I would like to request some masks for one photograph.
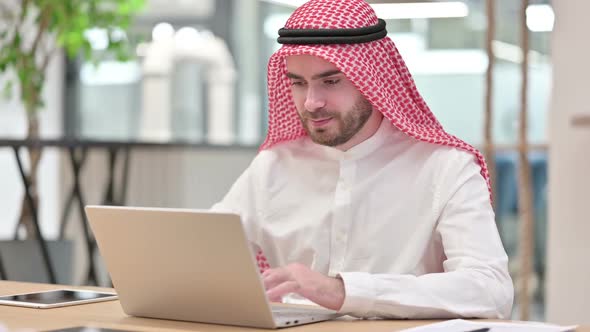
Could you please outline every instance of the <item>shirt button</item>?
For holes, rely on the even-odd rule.
[[[345,234],[341,233],[338,236],[338,241],[342,243],[345,242],[346,238],[345,239]]]

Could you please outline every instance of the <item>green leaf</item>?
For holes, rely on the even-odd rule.
[[[14,61],[13,60],[9,55],[10,50],[9,51],[8,47],[0,49],[0,73],[4,72],[9,68],[15,65]]]
[[[132,9],[133,14],[134,13],[137,13],[141,11],[144,8],[145,2],[144,0],[129,0],[129,3]]]
[[[66,34],[59,34],[57,37],[56,41],[59,46],[64,47],[66,44]]]
[[[91,61],[92,59],[92,48],[90,43],[88,40],[84,40],[82,49],[84,58],[87,61]]]
[[[80,15],[81,18],[78,23],[79,23],[80,27],[84,29],[92,28],[90,19],[89,17],[85,15]]]
[[[84,36],[85,31],[93,27],[106,28],[110,32],[116,29],[125,30],[131,23],[132,19],[144,6],[146,0],[31,0],[16,2],[20,4],[29,3],[25,8],[21,8],[20,12],[26,17],[35,15],[32,22],[37,25],[41,22],[39,13],[47,13],[49,18],[45,33],[55,35],[56,46],[64,49],[69,58],[73,58],[82,55],[88,60],[97,64],[100,59],[113,56],[120,60],[128,60],[133,54],[128,46],[130,38],[116,39],[109,33],[109,46],[106,52],[94,52]],[[45,79],[41,66],[22,44],[22,35],[28,35],[32,32],[25,30],[29,27],[17,26],[8,23],[6,28],[0,28],[0,40],[2,41],[0,49],[0,74],[14,68],[16,75],[15,81],[4,85],[2,91],[4,95],[13,90],[13,85],[19,85],[21,93],[21,99],[29,111],[33,111],[42,105],[41,94]]]
[[[13,81],[11,80],[7,80],[9,81],[6,81],[3,88],[2,97],[5,99],[10,99],[12,98],[13,86]]]
[[[17,31],[16,31],[12,41],[12,45],[14,49],[19,50],[21,49],[21,37],[19,32]]]
[[[127,15],[131,13],[132,9],[132,8],[129,3],[125,2],[121,2],[123,3],[120,3],[117,11],[119,15]]]

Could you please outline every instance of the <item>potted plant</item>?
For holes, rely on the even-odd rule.
[[[120,60],[128,59],[129,53],[125,37],[121,38],[121,31],[128,27],[133,16],[142,8],[144,0],[13,0],[9,1],[1,0],[0,5],[0,74],[6,78],[7,82],[3,88],[4,96],[9,97],[14,93],[18,96],[26,111],[27,119],[27,139],[34,140],[39,138],[39,119],[38,114],[43,105],[42,95],[48,63],[59,50],[64,50],[66,55],[71,58],[83,55],[85,59],[98,63],[101,58],[93,52],[86,33],[89,29],[100,28],[107,32],[108,40],[107,52],[101,55],[113,54]],[[36,206],[38,201],[35,186],[36,182],[36,173],[41,154],[41,149],[30,148],[28,152],[30,171],[29,181],[33,198]],[[23,198],[18,226],[25,225],[27,237],[33,237],[35,233],[33,227],[31,211]]]

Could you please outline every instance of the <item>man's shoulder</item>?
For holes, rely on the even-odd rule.
[[[282,160],[296,158],[302,158],[313,153],[313,148],[309,141],[308,137],[304,136],[293,140],[278,143],[267,149],[260,151],[255,158],[255,161],[260,164],[270,164],[278,162]]]
[[[392,167],[399,166],[400,171],[410,176],[431,181],[438,183],[447,179],[455,179],[462,174],[466,174],[466,170],[479,170],[480,166],[474,154],[470,152],[457,147],[437,144],[422,141],[404,134],[404,136],[398,136],[386,145],[385,151],[386,155],[381,154],[380,158],[384,158]]]
[[[443,160],[450,162],[463,163],[472,162],[476,162],[475,153],[456,147],[444,145],[437,145],[429,143],[425,143],[427,144],[436,146],[433,153],[437,155],[437,157]]]
[[[480,166],[474,153],[457,147],[442,145],[437,145],[433,152],[433,161],[442,169],[439,171],[448,175],[453,174],[456,172],[462,172],[467,167],[480,167]],[[434,145],[434,144],[427,143],[427,144]]]
[[[432,162],[438,164],[442,163],[449,164],[463,164],[471,162],[475,162],[475,156],[473,153],[460,148],[446,145],[436,144],[419,140],[401,133],[394,140],[393,144],[388,145],[393,153],[396,149],[400,149],[403,151],[401,155],[405,155],[411,158],[420,160],[424,162]]]

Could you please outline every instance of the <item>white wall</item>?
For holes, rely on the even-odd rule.
[[[574,114],[590,114],[590,106],[587,98],[590,87],[590,43],[587,42],[590,25],[587,15],[590,10],[590,1],[553,1],[556,19],[552,40],[552,51],[554,75],[553,82],[554,86],[549,121],[550,150],[549,159],[549,213],[548,236],[547,286],[547,321],[560,323],[590,324],[590,267],[588,256],[590,252],[590,181],[590,127],[572,127],[570,117]]]
[[[481,146],[483,142],[485,73],[474,72],[466,74],[418,74],[414,76],[418,89],[439,121],[449,133],[456,135],[467,142],[476,146]],[[521,82],[519,65],[511,63],[497,63],[495,71],[493,101],[494,108],[493,119],[494,123],[493,132],[495,143],[502,145],[516,144],[518,138],[517,133],[519,99]],[[529,118],[528,136],[530,143],[546,143],[546,131],[548,100],[551,82],[550,63],[541,63],[529,68],[529,106],[528,110]]]

